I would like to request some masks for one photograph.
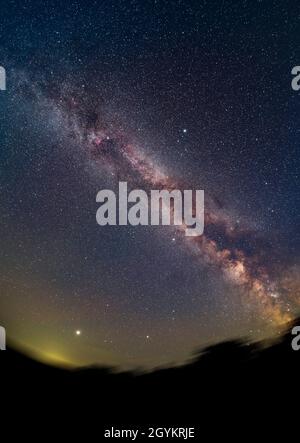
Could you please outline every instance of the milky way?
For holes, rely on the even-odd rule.
[[[214,199],[210,197],[209,190],[206,194],[205,221],[205,227],[212,227],[222,234],[225,240],[230,243],[229,247],[224,248],[215,240],[205,233],[200,237],[185,240],[192,254],[221,271],[224,278],[241,289],[243,296],[241,303],[245,301],[258,311],[262,319],[275,325],[284,324],[292,319],[291,307],[298,304],[298,290],[291,292],[287,287],[284,291],[280,286],[280,282],[270,276],[267,263],[262,263],[259,257],[260,251],[251,255],[234,244],[236,240],[255,233],[245,222],[236,224],[230,212],[219,208]],[[76,97],[65,99],[61,96],[59,100],[46,98],[41,94],[43,105],[60,112],[66,130],[70,136],[74,136],[89,160],[99,168],[120,181],[128,181],[133,187],[141,186],[145,189],[183,189],[183,182],[168,174],[159,166],[143,151],[142,147],[129,140],[125,130],[117,129],[111,123],[110,128],[106,128],[103,122],[103,116],[96,113],[90,114]],[[176,228],[177,234],[182,235],[185,229],[185,225]],[[36,97],[36,88],[31,85]]]
[[[6,69],[7,91],[0,91],[1,125],[0,152],[1,226],[0,324],[19,349],[28,349],[48,361],[83,365],[96,363],[126,367],[166,365],[185,362],[195,349],[227,339],[248,337],[251,341],[276,334],[299,310],[299,230],[297,224],[299,208],[299,94],[291,89],[291,68],[300,62],[296,41],[299,23],[297,14],[282,0],[273,8],[263,2],[243,2],[243,7],[223,2],[129,2],[54,2],[52,6],[15,0],[3,9],[0,19],[1,30],[0,65]],[[128,190],[175,189],[205,190],[205,233],[198,237],[186,237],[184,226],[98,226],[96,216],[98,206],[96,196],[100,189],[117,190],[119,181],[128,182]]]

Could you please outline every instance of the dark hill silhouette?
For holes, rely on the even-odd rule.
[[[282,413],[287,410],[293,412],[293,399],[297,398],[300,373],[300,351],[293,351],[291,345],[291,326],[276,341],[270,342],[249,343],[245,341],[228,341],[207,348],[197,353],[192,361],[183,366],[156,370],[149,373],[137,373],[129,372],[115,373],[114,368],[102,368],[94,367],[75,370],[60,369],[36,361],[12,349],[0,353],[0,367],[2,383],[2,392],[6,391],[6,405],[12,404],[12,415],[21,408],[23,419],[27,422],[31,420],[46,421],[50,427],[52,414],[56,415],[56,422],[73,423],[69,426],[73,432],[82,421],[91,423],[87,429],[91,429],[98,423],[129,423],[162,424],[198,423],[203,428],[209,428],[212,433],[218,430],[218,423],[221,427],[232,419],[235,427],[236,422],[247,427],[247,433],[251,433],[250,421],[256,425],[265,421],[267,413],[272,413],[272,423],[282,423]],[[34,404],[34,412],[31,416],[29,404]],[[300,317],[295,323],[300,325]]]

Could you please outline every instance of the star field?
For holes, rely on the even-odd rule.
[[[271,8],[266,2],[148,1],[81,2],[72,0],[67,4],[51,1],[41,4],[30,1],[12,1],[4,10],[0,20],[0,65],[5,66],[7,74],[7,91],[0,91],[1,151],[1,259],[0,324],[5,326],[9,337],[20,348],[29,350],[47,361],[77,365],[97,363],[127,367],[144,367],[183,362],[200,346],[227,338],[249,336],[254,338],[276,333],[277,329],[296,314],[299,306],[299,191],[299,114],[300,96],[290,88],[290,68],[299,62],[299,7],[293,2],[274,1]],[[188,241],[176,227],[132,226],[98,226],[95,217],[97,206],[95,196],[100,189],[117,189],[118,181],[128,181],[131,188],[154,189],[163,188],[204,189],[206,217],[204,237]]]

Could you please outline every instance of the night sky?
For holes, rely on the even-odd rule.
[[[33,353],[37,358],[56,363],[117,365],[121,367],[149,367],[183,362],[199,347],[225,339],[245,336],[254,339],[277,333],[281,325],[293,318],[299,307],[299,164],[300,94],[291,89],[291,68],[300,64],[299,5],[294,1],[44,1],[8,1],[0,12],[0,65],[6,67],[7,91],[0,91],[1,244],[0,253],[0,324],[6,327],[8,336],[18,348]],[[117,190],[119,181],[127,181],[130,189],[205,189],[205,221],[204,236],[187,239],[178,228],[170,226],[99,226],[96,222],[96,194],[101,189]]]

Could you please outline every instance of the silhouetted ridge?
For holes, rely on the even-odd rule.
[[[275,341],[267,342],[249,343],[245,341],[226,341],[199,351],[190,362],[182,366],[158,369],[150,373],[116,372],[114,367],[93,367],[74,370],[62,369],[46,365],[11,349],[0,353],[0,365],[2,380],[8,380],[9,396],[14,390],[20,399],[34,398],[37,403],[46,401],[48,405],[53,401],[57,409],[74,408],[76,404],[83,405],[89,409],[91,415],[96,414],[98,409],[90,409],[93,402],[101,407],[105,406],[101,413],[105,416],[131,420],[155,414],[178,419],[198,417],[198,410],[194,403],[204,406],[208,412],[216,407],[226,409],[233,400],[237,404],[254,401],[258,409],[266,402],[274,401],[277,405],[279,397],[284,405],[295,384],[294,375],[300,373],[300,352],[292,350],[291,343],[293,337],[290,328]],[[258,397],[263,400],[261,404],[257,402]],[[81,411],[74,410],[75,417]],[[300,318],[294,324],[300,324]]]

